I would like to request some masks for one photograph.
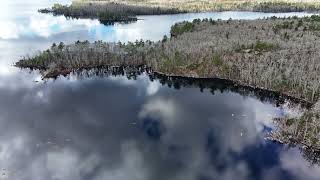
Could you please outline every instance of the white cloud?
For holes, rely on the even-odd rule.
[[[156,94],[159,90],[161,86],[162,85],[158,82],[152,82],[148,81],[150,82],[147,86],[147,95],[151,96],[152,95]]]
[[[286,170],[292,172],[295,176],[300,178],[301,179],[307,179],[318,180],[320,176],[320,167],[317,165],[311,165],[302,155],[298,148],[292,148],[287,151],[283,151],[280,157],[281,167]]]
[[[143,155],[137,148],[135,143],[133,142],[126,142],[122,144],[121,149],[121,156],[123,160],[119,167],[112,169],[107,170],[103,170],[94,180],[104,180],[108,179],[117,180],[127,180],[128,178],[132,180],[148,180],[149,173],[148,172],[148,168],[144,166],[146,165],[144,163]]]
[[[157,98],[151,100],[143,106],[142,110],[140,111],[139,116],[141,118],[145,118],[149,116],[149,117],[162,121],[167,128],[173,128],[179,120],[178,116],[177,118],[178,112],[178,108],[174,101],[170,99],[165,99]]]
[[[5,39],[15,39],[19,38],[19,32],[23,29],[20,26],[12,22],[8,21],[0,21],[0,38]]]
[[[62,16],[54,17],[49,14],[41,14],[37,15],[32,15],[23,20],[19,21],[12,20],[0,21],[0,27],[1,25],[0,34],[0,39],[17,39],[23,37],[40,37],[47,38],[55,34],[74,31],[79,30],[88,30],[88,31],[97,26],[101,26],[98,20],[83,19],[77,20],[71,20],[73,19],[68,20]]]

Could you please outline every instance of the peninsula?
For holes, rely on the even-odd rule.
[[[47,73],[45,77],[62,74],[64,72],[84,68],[102,66],[136,66],[145,65],[162,74],[192,77],[219,78],[232,80],[241,84],[276,91],[314,103],[319,98],[320,90],[320,51],[320,16],[301,18],[274,18],[255,20],[241,20],[215,21],[211,19],[197,19],[192,22],[184,22],[173,25],[171,29],[171,37],[164,37],[162,41],[154,42],[141,40],[127,43],[108,43],[99,41],[92,43],[79,41],[72,45],[53,44],[51,48],[33,57],[21,59],[16,65],[23,68],[32,68],[45,70]]]

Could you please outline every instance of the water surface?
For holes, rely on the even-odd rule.
[[[175,84],[157,79],[151,80],[147,74],[142,74],[129,80],[126,76],[115,76],[83,78],[73,76],[42,82],[40,73],[17,69],[11,65],[22,56],[46,49],[54,42],[70,43],[78,40],[133,41],[140,38],[155,40],[160,40],[174,22],[196,18],[233,19],[252,19],[272,16],[307,15],[303,13],[286,13],[280,14],[241,12],[232,12],[189,14],[167,16],[141,16],[139,22],[125,25],[103,26],[96,20],[75,20],[36,13],[37,9],[51,6],[55,1],[34,1],[30,2],[20,0],[16,1],[1,2],[0,13],[0,179],[21,180],[90,180],[112,179],[116,180],[131,179],[135,180],[164,179],[172,180],[241,179],[320,179],[320,168],[310,162],[315,162],[312,155],[304,153],[298,148],[292,148],[264,140],[265,134],[273,128],[272,119],[294,111],[285,107],[277,107],[273,102],[263,101],[254,95],[246,94],[217,87],[204,89],[193,84]]]

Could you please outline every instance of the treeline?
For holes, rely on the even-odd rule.
[[[278,1],[280,2],[262,2],[257,4],[253,4],[251,8],[252,8],[253,11],[262,12],[276,12],[274,13],[281,12],[300,12],[305,11],[312,12],[316,12],[320,10],[320,6],[319,2],[317,3],[310,3],[298,2],[292,3],[294,2],[289,3],[291,2]],[[251,9],[249,8],[248,8],[249,10]]]
[[[240,0],[225,0],[221,1],[205,0],[198,1],[182,0],[177,1],[175,0],[122,0],[85,0],[85,2],[95,2],[99,1],[100,3],[105,2],[119,2],[130,5],[135,5],[148,6],[150,7],[155,6],[175,8],[185,11],[192,12],[215,11],[232,11],[236,10],[245,11],[270,12],[295,12],[308,11],[314,12],[320,10],[320,2],[316,0],[301,1],[301,0]]]
[[[127,5],[119,3],[115,3],[111,2],[112,3],[73,3],[69,6],[66,5],[56,4],[50,9],[40,9],[39,12],[46,13],[52,13],[55,15],[63,15],[67,17],[76,18],[86,18],[99,19],[101,23],[106,24],[112,24],[116,22],[122,22],[126,23],[134,21],[138,21],[136,16],[141,15],[155,15],[168,14],[172,14],[185,13],[182,11],[172,8],[148,7],[131,5]]]
[[[146,65],[155,71],[169,75],[173,75],[189,77],[218,78],[231,80],[240,84],[276,91],[311,102],[316,102],[320,94],[320,51],[320,32],[318,28],[320,23],[319,16],[314,16],[303,18],[289,18],[285,19],[273,18],[257,20],[241,20],[215,21],[208,19],[192,21],[192,28],[179,23],[179,27],[187,27],[179,35],[169,38],[165,36],[161,42],[142,41],[130,42],[126,44],[120,43],[107,43],[99,41],[94,43],[84,42],[77,42],[71,45],[54,45],[49,49],[40,54],[30,58],[26,57],[17,63],[17,66],[49,70],[54,69],[77,69],[83,67],[93,67],[107,65],[122,66],[129,65],[135,66]]]
[[[146,53],[145,42],[143,41],[137,41],[134,43],[122,44],[121,42],[117,43],[108,43],[100,41],[95,41],[93,44],[88,41],[78,41],[73,44],[69,45],[64,45],[64,43],[55,44],[55,42],[51,47],[51,48],[32,58],[26,57],[15,64],[19,67],[26,68],[33,68],[42,70],[59,69],[71,69],[87,68],[105,66],[139,66],[147,63],[143,57]],[[149,45],[154,44],[150,41],[148,41]]]

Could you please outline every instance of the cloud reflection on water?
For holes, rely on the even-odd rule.
[[[211,17],[224,19],[233,18],[256,18],[266,14],[259,13],[233,12],[193,14],[171,16],[139,17],[145,19],[129,25],[103,26],[95,20],[68,20],[63,17],[54,17],[50,15],[39,14],[35,11],[40,7],[46,7],[56,1],[25,1],[4,1],[0,9],[0,101],[0,179],[20,180],[65,179],[71,180],[134,179],[140,180],[149,179],[191,180],[196,179],[282,179],[287,176],[296,179],[317,179],[319,168],[309,166],[299,152],[287,150],[279,145],[263,141],[263,130],[272,126],[271,119],[279,114],[279,109],[268,103],[263,103],[252,97],[245,97],[235,93],[216,91],[214,95],[207,91],[200,93],[198,88],[184,88],[177,90],[162,86],[158,81],[151,82],[144,76],[139,76],[135,82],[124,77],[90,78],[81,80],[61,78],[55,81],[35,83],[41,76],[36,72],[21,71],[11,66],[22,56],[46,49],[54,42],[62,41],[68,44],[77,40],[133,41],[140,38],[158,40],[169,31],[169,26],[175,22],[196,18]]]
[[[261,129],[257,125],[267,126],[272,117],[264,116],[259,112],[275,115],[279,110],[270,104],[265,104],[250,97],[244,97],[234,93],[221,93],[217,92],[213,95],[207,91],[200,93],[198,88],[184,88],[176,90],[162,86],[150,96],[147,89],[151,82],[146,80],[146,76],[139,76],[136,81],[120,78],[91,78],[78,81],[73,81],[63,78],[53,82],[41,83],[31,88],[6,89],[0,87],[0,167],[5,168],[9,179],[91,179],[95,180],[102,179],[168,179],[263,179],[272,175],[281,179],[287,173],[294,174],[298,166],[289,166],[284,160],[290,153],[276,145],[264,142]],[[307,171],[302,171],[307,178],[315,177],[314,173],[319,171],[315,167],[311,172]],[[303,161],[298,152],[296,161]],[[307,163],[299,165],[308,170]],[[261,122],[260,117],[268,118]],[[160,84],[157,80],[151,83]]]

